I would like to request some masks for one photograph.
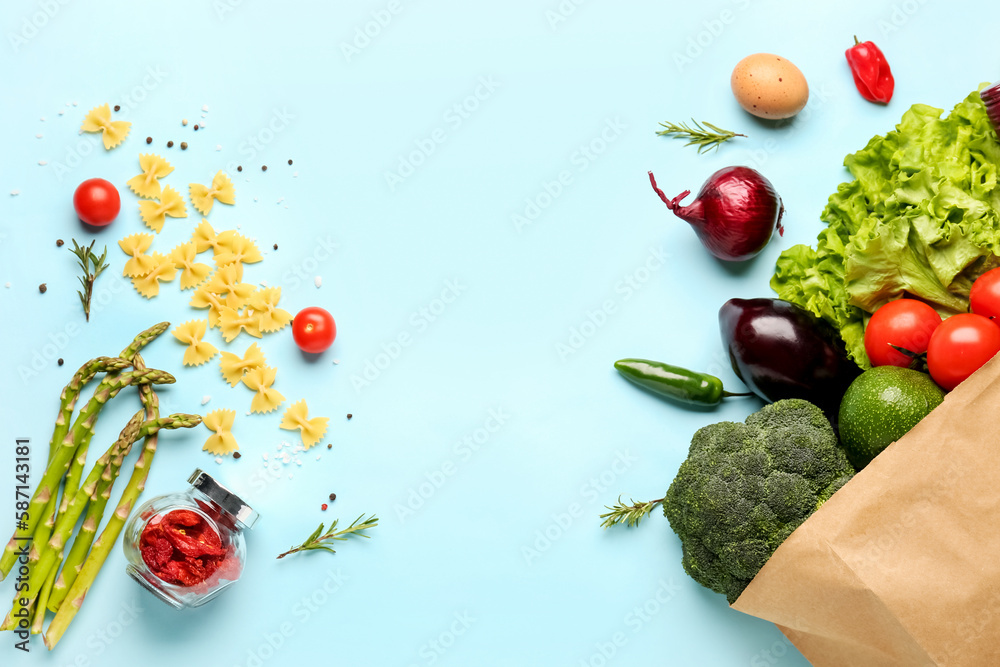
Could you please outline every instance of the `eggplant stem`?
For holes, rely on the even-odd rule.
[[[680,201],[682,200],[690,194],[690,190],[686,190],[673,199],[669,199],[662,190],[658,186],[652,171],[648,172],[651,184],[654,190],[660,198],[671,211],[676,212],[679,207],[680,209]]]

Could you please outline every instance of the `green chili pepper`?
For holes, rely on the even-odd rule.
[[[733,393],[725,391],[721,380],[713,375],[693,372],[686,369],[654,361],[639,359],[623,359],[615,362],[614,366],[626,379],[653,392],[687,404],[710,406],[719,405],[724,397],[739,396],[750,396],[752,393]]]

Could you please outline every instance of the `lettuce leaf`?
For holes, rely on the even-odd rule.
[[[927,301],[945,317],[968,310],[968,291],[977,276],[1000,263],[1000,190],[997,186],[997,167],[1000,163],[1000,143],[987,115],[977,90],[956,106],[946,118],[941,118],[943,110],[920,104],[910,107],[894,130],[871,139],[865,148],[846,157],[844,163],[855,180],[839,185],[820,217],[828,225],[819,235],[815,249],[801,244],[783,251],[770,284],[780,298],[796,303],[831,323],[840,331],[850,357],[865,369],[870,366],[863,344],[864,326],[869,315],[890,300],[906,296]]]

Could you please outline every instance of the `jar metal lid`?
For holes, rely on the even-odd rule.
[[[203,493],[227,512],[233,515],[240,524],[249,529],[253,528],[260,515],[242,499],[201,469],[196,469],[187,480],[191,485]]]

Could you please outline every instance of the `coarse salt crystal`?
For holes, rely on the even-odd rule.
[[[265,451],[262,455],[263,459],[265,462],[269,460],[268,454]]]
[[[293,479],[294,477],[293,473],[290,472],[288,475],[288,479]]]
[[[332,361],[334,365],[338,365],[340,362],[340,360],[338,359],[333,359]]]
[[[220,145],[216,145],[215,151],[221,151],[222,149],[221,143]]]
[[[16,196],[20,194],[19,190],[15,190],[17,189],[13,190],[10,193],[11,196]]]
[[[11,288],[11,284],[10,282],[6,282],[5,284],[5,288]]]
[[[58,115],[63,116],[65,112],[64,110],[60,110],[58,113]]]
[[[40,121],[45,122],[45,117],[40,117]]]
[[[34,136],[39,139],[43,138],[43,134],[42,133],[38,133]]]
[[[72,104],[73,107],[78,106],[78,101],[73,101]]]
[[[258,201],[258,197],[254,197],[254,202],[257,202]],[[249,179],[245,179],[248,181],[249,183]]]
[[[200,123],[200,127],[203,129],[207,127],[207,122],[203,121]]]
[[[221,465],[222,463],[222,459],[219,457],[218,456],[215,460],[216,463]]]
[[[300,459],[296,459],[295,462],[297,466],[301,466],[302,465],[302,461]]]
[[[208,105],[207,104],[202,106],[202,110],[203,112],[207,112],[209,109]]]
[[[38,165],[42,166],[46,166],[48,164],[46,160],[39,160],[38,163]]]
[[[317,275],[314,279],[314,283],[316,287],[316,288],[320,288],[322,285],[322,277]]]
[[[316,460],[321,460],[321,455],[317,454],[316,456]]]
[[[211,396],[210,395],[206,395],[202,397],[201,404],[205,405],[211,400]]]
[[[300,172],[296,171],[294,172],[293,173],[293,178],[297,178]]]
[[[268,284],[266,280],[261,280],[260,282],[259,280],[259,285],[266,288],[268,287]]]

